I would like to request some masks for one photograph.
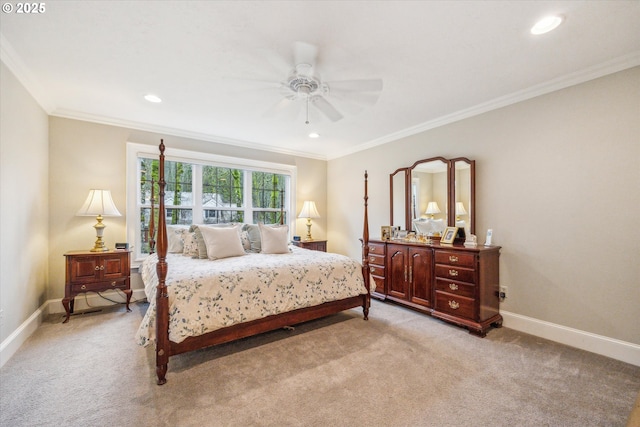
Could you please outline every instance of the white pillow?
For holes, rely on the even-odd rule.
[[[240,237],[240,226],[232,227],[199,227],[203,237],[206,247],[207,255],[208,259],[213,260],[243,255],[245,254]]]
[[[280,254],[289,252],[288,244],[289,242],[288,229],[288,225],[276,226],[267,226],[263,224],[259,224],[261,240],[261,253],[272,254]]]

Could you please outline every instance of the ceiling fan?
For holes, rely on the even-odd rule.
[[[273,117],[286,109],[301,106],[306,107],[306,118],[305,123],[309,125],[309,108],[315,108],[330,120],[336,122],[344,117],[342,113],[330,100],[337,100],[343,103],[348,103],[353,106],[352,110],[375,104],[383,87],[382,79],[347,80],[327,82],[322,80],[316,66],[318,48],[314,45],[297,41],[294,45],[294,66],[284,81],[280,81],[280,92],[283,98],[264,114],[265,117]]]

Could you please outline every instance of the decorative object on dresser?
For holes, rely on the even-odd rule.
[[[391,202],[390,221],[393,226],[407,226],[408,238],[370,239],[368,247],[368,259],[371,276],[375,285],[372,295],[382,300],[389,300],[459,325],[480,336],[484,336],[491,326],[498,327],[502,325],[502,317],[499,313],[499,246],[478,247],[475,232],[475,161],[464,158],[447,159],[442,156],[416,161],[412,166],[398,169],[390,175],[390,198]],[[433,218],[440,213],[433,204],[439,202],[446,213],[439,218]],[[426,212],[431,218],[415,218],[415,212]],[[460,216],[466,216],[469,221],[463,221]]]
[[[91,250],[93,252],[104,252],[108,250],[102,239],[105,226],[102,222],[104,216],[121,216],[113,201],[109,190],[95,189],[91,189],[87,198],[81,208],[76,214],[78,216],[97,216],[97,222],[94,226],[96,233],[96,240],[94,246]]]
[[[307,234],[304,240],[313,240],[311,233],[311,218],[319,218],[320,216],[318,212],[314,201],[305,201],[302,209],[298,217],[299,218],[307,218]]]
[[[296,240],[292,241],[292,245],[306,249],[325,252],[327,251],[327,240],[313,240],[297,241]]]
[[[74,299],[79,294],[89,292],[99,292],[116,289],[123,291],[126,296],[126,310],[131,312],[129,305],[132,293],[130,286],[130,251],[117,250],[117,251],[96,252],[88,251],[72,251],[65,253],[66,263],[65,297],[61,300],[66,312],[66,317],[63,323],[67,323],[71,314],[74,310]]]
[[[367,175],[365,171],[365,198],[363,236],[363,263],[360,269],[357,262],[343,255],[323,253],[311,254],[307,251],[297,250],[277,255],[257,253],[251,253],[214,261],[205,261],[178,253],[168,255],[168,242],[165,200],[165,146],[161,140],[159,160],[159,196],[157,240],[157,253],[148,257],[141,267],[146,295],[152,295],[149,308],[138,330],[139,343],[143,345],[155,342],[157,385],[166,384],[166,375],[170,356],[231,341],[315,319],[356,307],[362,307],[365,321],[367,319],[370,305],[369,272],[365,256],[368,243],[367,196]],[[246,279],[252,286],[247,298],[256,298],[257,304],[237,304],[255,310],[238,313],[230,319],[227,312],[219,306],[220,301],[213,296],[208,298],[212,305],[191,307],[184,305],[200,299],[195,295],[193,299],[177,298],[176,294],[182,292],[209,292],[216,287],[200,286],[201,280],[222,282],[221,291],[232,292],[228,285],[235,287],[238,280],[243,279],[249,275],[255,275],[255,279]],[[281,298],[264,298],[260,296],[260,283],[268,282],[268,292],[276,292],[281,287],[275,283],[293,283],[290,275],[303,270],[305,274],[315,274],[314,284],[334,286],[334,290],[323,292],[301,292],[306,300],[298,299],[287,307],[267,305],[278,302]],[[333,271],[339,269],[344,272],[345,281],[325,280],[319,278],[326,269]],[[198,269],[196,285],[184,275],[192,274],[194,269]],[[169,266],[168,259],[175,260],[173,269]],[[238,277],[237,281],[229,280],[230,276]],[[261,304],[256,315],[255,306]],[[328,301],[324,295],[332,295]],[[154,235],[154,230],[150,230],[150,236]],[[244,224],[251,227],[256,225]],[[221,270],[221,274],[214,273]]]

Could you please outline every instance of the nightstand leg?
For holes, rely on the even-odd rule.
[[[126,308],[128,312],[131,312],[131,310],[129,307],[130,302],[132,294],[132,290],[130,289],[126,289],[122,291],[126,294]]]
[[[66,317],[63,323],[67,323],[68,322],[70,317],[70,313],[72,309],[70,307],[70,299],[68,298],[63,298],[62,303],[65,309],[66,313]]]

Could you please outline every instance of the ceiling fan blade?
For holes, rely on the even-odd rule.
[[[343,115],[332,105],[324,98],[319,96],[316,96],[311,100],[314,105],[327,117],[332,121],[337,121],[343,118]]]
[[[281,113],[294,104],[296,104],[294,100],[287,98],[283,98],[280,100],[263,113],[263,117],[272,118]]]
[[[375,105],[379,97],[379,93],[372,93],[362,92],[348,91],[332,90],[330,93],[331,98],[338,99],[345,102],[359,105],[369,107]]]
[[[364,80],[351,80],[339,81],[327,82],[330,90],[352,91],[363,92],[378,92],[382,90],[383,86],[383,81],[380,79],[368,79]]]
[[[315,67],[318,50],[316,46],[308,43],[302,42],[295,42],[294,47],[294,57],[295,65],[303,64],[307,64]]]

